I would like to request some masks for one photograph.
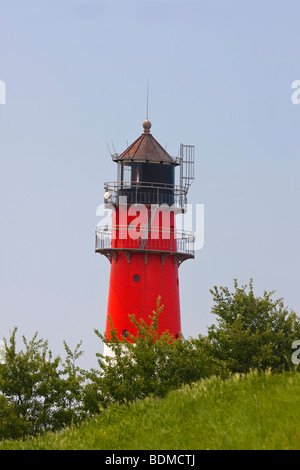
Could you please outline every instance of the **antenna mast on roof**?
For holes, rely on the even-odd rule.
[[[146,112],[146,120],[148,120],[148,109],[149,93],[149,78],[147,81],[147,97]]]
[[[115,153],[112,153],[110,148],[107,142],[107,145],[108,149],[111,156],[112,160],[115,160],[118,156],[118,154],[115,149],[113,142],[111,142],[114,152]]]

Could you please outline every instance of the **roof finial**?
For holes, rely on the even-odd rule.
[[[149,78],[147,81],[147,94],[146,111],[146,119],[143,123],[144,133],[150,133],[151,123],[148,119],[148,110],[149,92]]]

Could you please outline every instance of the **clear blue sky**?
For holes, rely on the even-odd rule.
[[[300,6],[298,1],[259,0],[127,0],[34,0],[0,0],[0,79],[6,83],[6,105],[0,105],[0,202],[1,224],[0,267],[1,337],[7,337],[15,325],[29,340],[37,330],[56,354],[63,352],[62,340],[66,340],[72,349],[81,338],[85,352],[84,365],[88,368],[96,365],[95,352],[102,348],[92,328],[104,331],[110,266],[106,258],[94,253],[94,230],[97,223],[96,208],[103,200],[103,182],[116,180],[116,167],[110,158],[106,143],[113,141],[117,151],[121,152],[140,135],[146,110],[146,83],[150,80],[149,113],[154,137],[173,155],[177,155],[180,142],[196,146],[196,179],[189,194],[189,202],[205,204],[205,244],[194,261],[186,261],[180,268],[181,305],[183,334],[187,337],[206,333],[208,327],[215,319],[211,313],[212,299],[209,289],[214,285],[233,285],[233,277],[243,284],[253,277],[256,295],[275,288],[277,297],[284,297],[286,304],[300,314],[299,282],[300,266],[299,246],[300,106],[291,103],[292,81],[300,79]]]

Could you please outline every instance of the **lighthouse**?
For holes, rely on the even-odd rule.
[[[110,317],[120,339],[137,332],[130,319],[128,315],[135,314],[137,320],[143,319],[147,324],[159,296],[164,307],[159,319],[159,335],[166,330],[175,338],[179,337],[181,329],[179,283],[179,267],[183,261],[194,258],[194,235],[192,231],[178,230],[176,226],[176,215],[185,213],[187,206],[187,192],[194,178],[194,146],[180,144],[179,155],[175,158],[170,156],[154,137],[151,132],[151,123],[147,118],[143,123],[143,132],[122,154],[111,154],[112,159],[117,165],[117,181],[104,183],[104,204],[107,209],[111,209],[111,226],[96,226],[96,242],[95,251],[107,257],[110,263],[110,275],[107,310],[106,337],[110,337]],[[104,355],[109,354],[109,348],[105,344]]]

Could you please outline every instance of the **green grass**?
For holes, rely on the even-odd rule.
[[[233,376],[226,381],[216,378],[211,378],[169,393],[164,399],[154,399],[150,398],[125,406],[115,406],[78,427],[73,427],[58,433],[51,433],[26,441],[7,441],[0,444],[0,449],[20,449],[29,450],[34,449],[63,450],[88,449],[119,450],[149,450],[248,449],[300,449],[300,374],[295,372],[275,375],[267,374],[259,375],[255,373],[243,377]]]

